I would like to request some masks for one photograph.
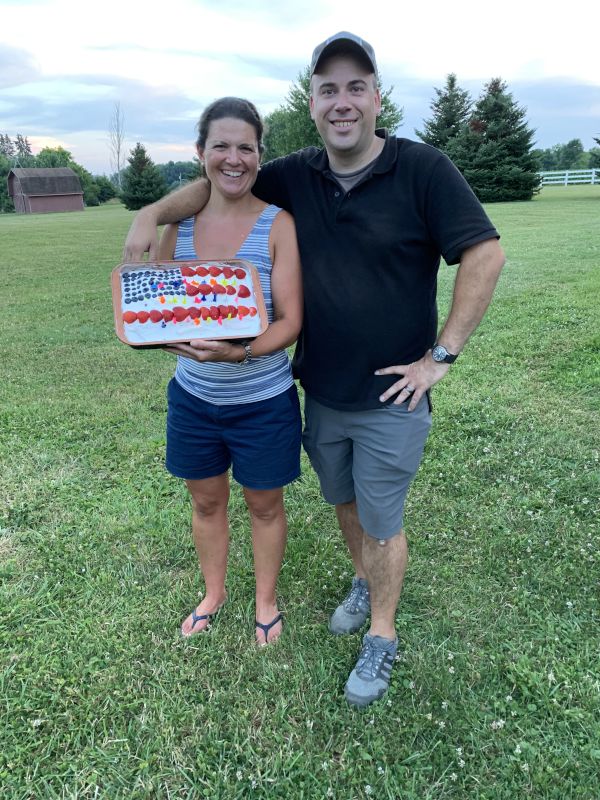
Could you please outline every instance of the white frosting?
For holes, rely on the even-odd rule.
[[[240,278],[234,275],[228,279],[222,274],[215,276],[184,276],[181,268],[195,269],[198,265],[181,261],[181,265],[137,265],[120,273],[121,291],[121,313],[157,310],[161,312],[167,309],[171,311],[177,307],[188,309],[224,305],[259,309],[252,281],[252,275],[245,267],[217,262],[203,263],[204,268],[212,266],[219,268],[243,269],[246,277]],[[136,320],[130,323],[123,321],[124,335],[133,344],[152,342],[187,341],[199,338],[255,337],[260,332],[261,320],[258,312],[253,316],[248,314],[242,318],[238,316],[218,320],[186,317],[183,321],[170,320],[154,322],[149,318],[143,323]],[[188,285],[197,287],[201,284],[231,286],[235,289],[235,294],[211,294],[184,295],[165,292],[182,290]],[[124,275],[137,275],[143,286],[143,290],[137,291],[132,287],[136,280],[125,279]],[[240,298],[237,293],[243,285],[250,293],[248,297]],[[180,286],[170,287],[167,282],[180,282]],[[125,302],[128,288],[130,302]],[[151,296],[138,299],[141,293]]]

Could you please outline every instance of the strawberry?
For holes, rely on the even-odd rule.
[[[249,309],[249,313],[251,317],[253,317],[258,313],[256,308],[254,307],[250,307]]]
[[[209,313],[210,317],[214,320],[218,320],[219,316],[219,311],[218,307],[214,306],[210,306]]]
[[[194,320],[199,318],[200,316],[200,310],[199,308],[194,306],[189,309],[189,315],[190,319]]]
[[[180,306],[176,306],[173,310],[173,314],[176,320],[180,322],[186,319],[188,315],[188,309],[184,308]]]
[[[205,277],[209,274],[207,268],[203,266],[198,266],[195,271],[197,275],[202,276],[200,277]]]
[[[246,271],[241,268],[235,268],[234,272],[237,278],[241,280],[245,278],[246,276]]]
[[[186,286],[186,294],[189,296],[193,296],[197,295],[200,291],[200,287],[188,283]]]
[[[225,278],[229,279],[233,276],[234,272],[232,268],[230,267],[225,266],[222,271]]]
[[[238,296],[241,298],[245,298],[250,297],[250,291],[246,285],[241,285],[239,288],[238,292]]]
[[[230,285],[227,285],[225,288],[226,294],[231,295],[232,295],[236,294],[236,290],[234,286]]]
[[[225,287],[219,284],[215,284],[212,288],[213,288],[213,292],[216,294],[224,294],[227,292],[226,291]]]
[[[219,305],[218,308],[220,314],[222,318],[226,319],[228,315],[228,307],[224,305]]]
[[[198,287],[201,294],[205,296],[209,294],[213,291],[212,290],[211,286],[205,283],[203,283]]]
[[[137,320],[142,324],[146,323],[149,317],[149,313],[146,311],[141,311],[137,312]]]
[[[161,322],[163,319],[162,313],[157,309],[152,309],[149,314],[150,320],[154,323]]]
[[[232,319],[236,317],[237,315],[237,307],[233,305],[228,305],[227,308],[228,312],[228,316],[231,316]]]
[[[181,273],[182,275],[187,277],[191,277],[195,275],[195,271],[191,268],[187,266],[182,266],[181,269]]]
[[[162,312],[162,316],[164,321],[167,322],[171,321],[173,318],[173,312],[169,309],[164,309]]]
[[[239,306],[238,309],[238,314],[239,318],[242,318],[249,314],[249,310],[247,307],[243,306]]]
[[[135,312],[131,311],[126,311],[123,315],[123,321],[126,323],[132,323],[136,321],[137,319],[137,315]]]
[[[208,272],[209,272],[211,276],[216,277],[222,273],[222,269],[214,265],[213,265],[208,268]]]
[[[203,306],[200,310],[201,318],[204,320],[210,318],[210,314],[209,309],[205,306]]]

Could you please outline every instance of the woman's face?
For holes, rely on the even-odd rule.
[[[249,193],[256,180],[260,159],[256,130],[252,125],[242,120],[227,117],[210,122],[205,147],[197,149],[200,159],[204,161],[206,174],[211,183],[211,192],[216,190],[228,198],[235,199]]]

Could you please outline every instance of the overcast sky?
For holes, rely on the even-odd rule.
[[[35,153],[43,146],[62,146],[71,151],[76,161],[95,173],[110,173],[107,126],[116,101],[124,112],[127,151],[141,140],[156,163],[193,158],[194,126],[204,106],[217,97],[231,93],[252,99],[264,115],[279,106],[318,43],[339,30],[351,30],[374,45],[384,88],[394,87],[393,100],[404,109],[404,122],[398,134],[412,138],[428,114],[435,87],[443,87],[447,73],[456,72],[459,84],[477,97],[490,77],[503,77],[516,100],[527,109],[529,124],[536,129],[537,146],[546,147],[580,137],[586,150],[595,145],[592,136],[600,136],[600,62],[598,40],[600,5],[597,1],[575,0],[554,10],[554,4],[532,0],[505,0],[499,5],[470,0],[416,2],[335,0],[174,0],[159,5],[137,0],[103,0],[94,4],[81,0],[0,0],[0,133],[28,135]]]

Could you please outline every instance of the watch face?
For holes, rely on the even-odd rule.
[[[441,345],[436,345],[432,351],[432,357],[434,361],[439,362],[443,362],[448,354],[446,348]]]

